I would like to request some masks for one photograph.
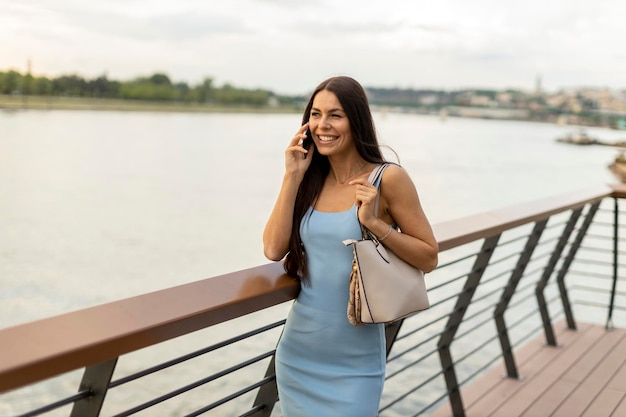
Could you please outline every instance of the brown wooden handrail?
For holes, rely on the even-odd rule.
[[[490,237],[506,230],[531,222],[546,218],[556,213],[564,211],[605,198],[623,189],[624,197],[626,197],[626,187],[599,186],[536,201],[507,207],[437,224],[432,227],[439,243],[440,252],[480,239]]]
[[[171,288],[158,291],[0,330],[0,392],[4,392],[73,370],[97,363],[256,311],[293,299],[298,293],[298,284],[286,275],[280,261]],[[433,227],[442,251],[483,238],[491,236],[505,230],[610,196],[626,198],[626,186],[602,186],[484,213],[434,225]]]
[[[271,263],[265,265],[109,303],[5,329],[0,332],[0,393],[72,370],[118,357],[123,354],[149,346],[259,310],[293,299],[298,293],[298,284],[285,274],[281,263]]]

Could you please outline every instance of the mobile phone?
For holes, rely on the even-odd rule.
[[[307,136],[303,141],[302,146],[307,150],[309,150],[313,142],[310,131],[307,128],[306,132],[306,136]],[[303,154],[303,159],[307,159],[306,158],[308,154]]]

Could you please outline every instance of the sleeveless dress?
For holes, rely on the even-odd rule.
[[[349,293],[349,280],[353,255],[351,246],[346,246],[341,242],[346,239],[361,239],[361,234],[356,215],[356,206],[346,211],[329,213],[310,209],[304,217],[300,229],[307,258],[309,285],[303,285],[299,294],[290,311],[276,351],[276,374],[279,396],[279,403],[284,417],[377,417],[385,377],[386,355],[384,325],[366,325],[355,327],[348,322],[346,312]]]

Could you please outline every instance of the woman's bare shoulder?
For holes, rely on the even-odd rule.
[[[412,188],[414,187],[413,181],[408,173],[402,166],[395,164],[389,164],[383,173],[382,179],[381,180],[384,185],[393,188],[399,187],[400,188],[406,187],[408,186]]]

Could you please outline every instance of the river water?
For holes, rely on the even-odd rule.
[[[282,178],[284,148],[299,126],[300,114],[205,114],[66,111],[21,111],[0,113],[0,328],[266,263],[261,244],[262,229],[274,202]],[[444,121],[434,116],[394,113],[374,113],[381,143],[393,149],[415,182],[427,215],[435,223],[615,181],[607,168],[617,151],[611,147],[566,145],[554,140],[576,128],[527,122],[448,118]],[[626,139],[624,132],[589,127],[588,133],[608,141]]]

